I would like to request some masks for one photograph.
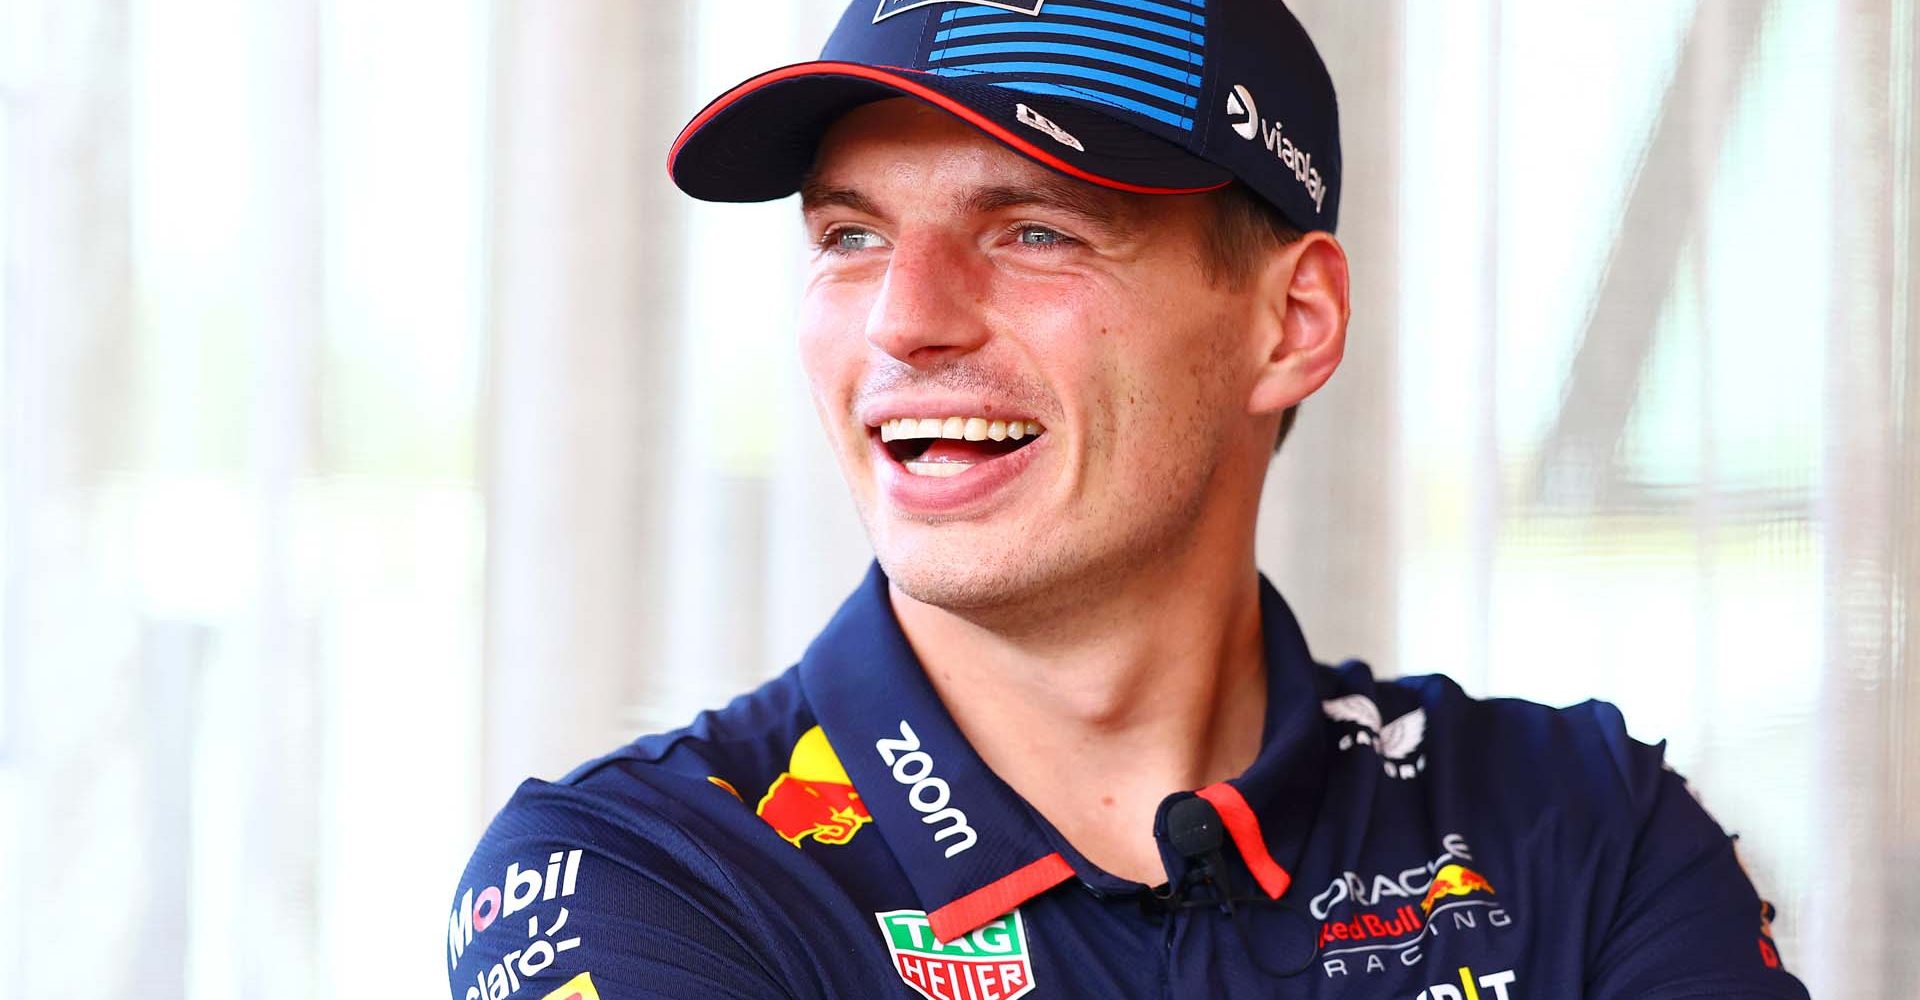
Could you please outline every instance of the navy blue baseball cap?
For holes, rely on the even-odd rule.
[[[1280,0],[853,0],[817,59],[752,76],[711,102],[682,131],[669,152],[669,173],[684,192],[703,201],[769,201],[795,193],[812,166],[820,137],[838,118],[860,105],[892,97],[909,96],[941,108],[1033,161],[1078,179],[1118,190],[1150,194],[1198,193],[1242,181],[1303,231],[1336,229],[1340,186],[1339,115],[1331,79],[1306,31]]]

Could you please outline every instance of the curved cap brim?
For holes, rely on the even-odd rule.
[[[1096,103],[1026,93],[924,72],[843,62],[819,61],[783,67],[749,79],[713,101],[683,129],[669,153],[668,170],[676,185],[694,198],[722,202],[770,201],[795,193],[812,167],[819,139],[832,124],[854,107],[891,97],[910,96],[944,110],[1024,156],[1071,177],[1112,189],[1147,194],[1191,194],[1220,188],[1232,181],[1232,173],[1167,141],[1102,113]]]

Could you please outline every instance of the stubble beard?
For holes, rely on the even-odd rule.
[[[990,526],[918,524],[909,529],[917,538],[892,542],[875,532],[871,511],[860,511],[878,560],[892,583],[908,597],[1000,632],[1033,631],[1077,615],[1188,550],[1196,537],[1218,461],[1217,446],[1185,450],[1184,461],[1157,471],[1134,497],[1108,496],[1099,499],[1098,508],[1072,523],[1037,526],[1016,522]]]

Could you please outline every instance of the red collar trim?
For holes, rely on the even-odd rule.
[[[1072,877],[1073,869],[1060,853],[1055,852],[1028,864],[999,879],[956,899],[928,915],[931,931],[942,944],[947,943],[980,927]]]
[[[1061,854],[1055,851],[928,914],[933,934],[944,944],[968,933],[1005,914],[1072,877],[1073,869]],[[1194,793],[1216,807],[1236,847],[1264,892],[1271,898],[1278,899],[1290,887],[1291,877],[1269,854],[1256,816],[1242,794],[1231,785],[1223,782],[1201,789]]]
[[[1271,899],[1277,899],[1285,893],[1291,882],[1291,875],[1273,859],[1267,849],[1256,815],[1239,790],[1232,785],[1222,782],[1198,790],[1195,794],[1213,805],[1220,815],[1237,849],[1261,887]]]

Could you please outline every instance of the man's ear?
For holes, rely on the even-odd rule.
[[[1256,276],[1259,368],[1248,403],[1250,414],[1277,414],[1297,404],[1325,384],[1343,357],[1350,310],[1348,264],[1344,249],[1330,233],[1312,232],[1274,252]]]

